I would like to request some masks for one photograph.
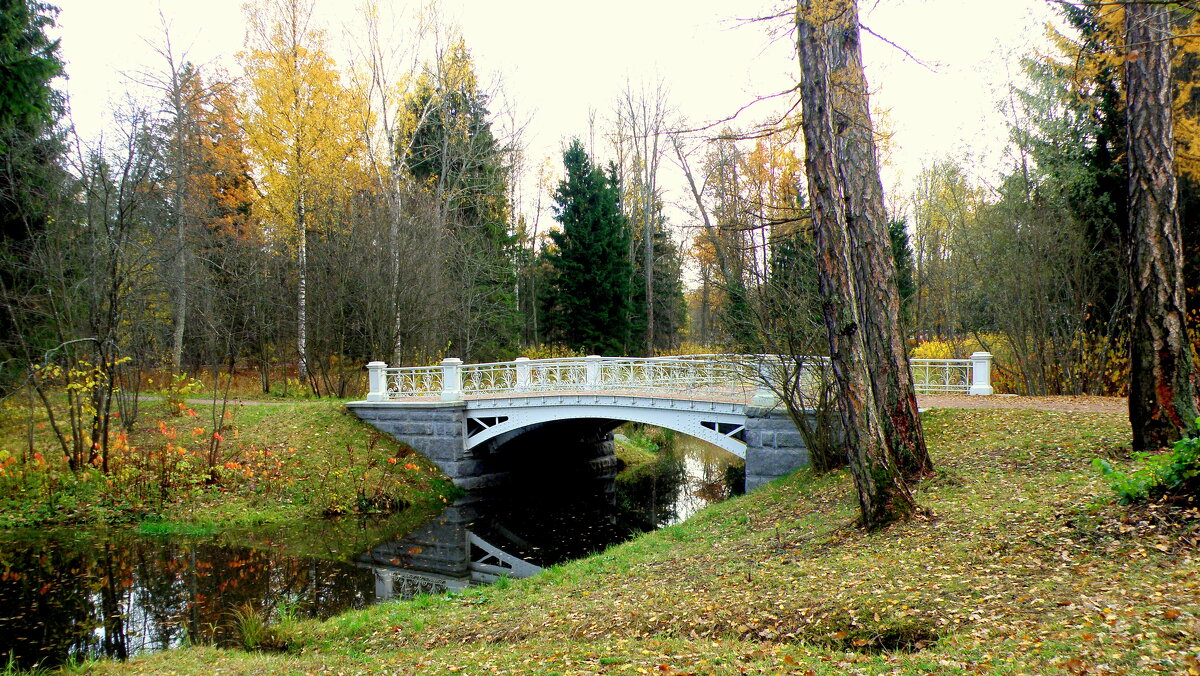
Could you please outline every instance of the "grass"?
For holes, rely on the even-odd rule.
[[[1200,668],[1199,510],[1193,508],[1120,507],[1089,462],[1099,456],[1125,467],[1129,428],[1119,415],[987,410],[927,412],[925,429],[938,474],[921,485],[916,495],[932,516],[867,535],[852,526],[856,510],[851,480],[844,471],[822,476],[804,470],[753,493],[709,508],[684,524],[673,526],[526,580],[407,602],[390,602],[320,622],[295,622],[280,636],[290,653],[250,653],[199,647],[151,656],[123,664],[89,664],[98,672],[271,673],[583,673],[1196,673]]]
[[[626,467],[635,467],[655,462],[659,457],[658,453],[661,448],[670,446],[674,432],[665,429],[636,423],[629,423],[617,429],[619,436],[614,443],[614,451],[618,458],[623,462]]]
[[[190,403],[174,417],[158,402],[146,402],[134,428],[114,435],[109,474],[94,468],[71,473],[57,448],[42,410],[36,408],[31,421],[28,409],[9,403],[0,408],[0,529],[100,523],[144,523],[143,530],[161,533],[260,526],[335,515],[394,512],[412,504],[442,503],[452,497],[454,489],[433,464],[355,418],[340,402],[243,403],[232,405],[224,419],[219,454],[210,459],[208,443],[215,431],[210,406]],[[26,436],[32,426],[34,441],[31,449]]]

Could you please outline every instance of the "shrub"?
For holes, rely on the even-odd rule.
[[[205,385],[201,381],[191,377],[185,373],[179,373],[170,375],[170,380],[166,383],[161,392],[167,414],[171,416],[181,416],[186,409],[186,399],[203,391]]]
[[[1108,461],[1099,458],[1093,459],[1093,465],[1111,482],[1111,486],[1122,504],[1150,501],[1166,496],[1195,490],[1200,480],[1200,438],[1186,438],[1175,443],[1172,451],[1158,454],[1138,453],[1134,456],[1141,464],[1130,472],[1117,471]]]
[[[539,344],[525,347],[521,351],[521,356],[531,359],[548,359],[574,358],[586,356],[584,354],[563,345],[547,344]]]

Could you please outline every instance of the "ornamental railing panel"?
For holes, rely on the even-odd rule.
[[[915,391],[919,394],[948,393],[969,393],[972,382],[972,360],[968,359],[910,359]]]
[[[410,397],[439,397],[443,390],[442,371],[441,367],[411,367],[407,368],[386,369],[384,372],[386,377],[386,391],[388,399],[396,399]]]
[[[796,358],[771,355],[741,355],[717,354],[646,358],[592,356],[580,358],[530,360],[521,358],[511,362],[465,364],[450,358],[435,366],[388,368],[381,361],[367,364],[371,383],[367,401],[392,401],[435,398],[453,402],[466,397],[500,396],[531,393],[624,392],[695,398],[737,398],[776,388],[770,386],[800,367],[799,388],[814,393],[831,379],[827,357]],[[943,393],[991,394],[990,376],[991,354],[977,353],[970,359],[910,359],[915,389],[920,394]]]
[[[465,364],[462,368],[461,392],[465,395],[476,395],[497,394],[511,391],[516,388],[516,369],[512,363]]]

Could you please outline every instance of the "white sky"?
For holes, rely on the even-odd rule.
[[[589,110],[598,113],[597,150],[601,150],[604,122],[626,82],[665,81],[673,104],[690,120],[697,122],[724,118],[755,97],[791,87],[796,69],[789,39],[771,41],[765,26],[738,21],[782,5],[768,0],[610,0],[601,4],[556,0],[442,0],[443,15],[459,25],[482,78],[500,79],[518,117],[529,120],[525,137],[530,166],[548,156],[557,168],[564,139],[577,135],[587,140]],[[864,34],[865,55],[875,108],[888,109],[896,134],[892,169],[885,169],[885,182],[903,194],[920,168],[945,155],[975,158],[977,175],[988,176],[998,168],[1006,136],[996,104],[1018,72],[1017,59],[1044,42],[1044,25],[1052,14],[1044,0],[862,0],[863,22],[933,68],[918,65],[895,48]],[[74,120],[84,138],[92,138],[108,123],[110,106],[136,86],[126,75],[162,67],[150,44],[162,38],[159,9],[171,25],[172,38],[195,63],[233,66],[233,56],[243,45],[242,0],[57,0],[62,51],[67,67]],[[318,19],[346,52],[346,25],[356,25],[357,0],[317,0]],[[667,201],[686,199],[682,187],[667,182]],[[400,15],[414,3],[407,0],[382,1]],[[765,110],[748,114],[747,122],[767,116]]]

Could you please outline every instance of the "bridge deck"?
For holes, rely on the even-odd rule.
[[[501,393],[465,394],[457,399],[466,402],[521,398],[571,396],[622,397],[635,397],[645,399],[686,400],[735,404],[747,404],[751,401],[753,393],[732,392],[698,392],[694,390],[645,390],[635,389],[621,390],[617,389],[591,390],[581,388],[549,391],[510,391]],[[403,399],[395,399],[373,403],[380,404],[420,404],[447,403],[439,395],[431,396],[408,396]]]

